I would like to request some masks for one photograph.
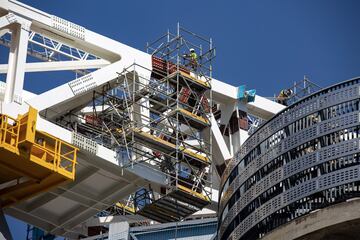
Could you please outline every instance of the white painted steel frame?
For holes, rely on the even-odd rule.
[[[0,73],[6,73],[7,75],[0,112],[15,116],[28,110],[26,106],[30,105],[41,111],[49,110],[49,118],[59,116],[74,108],[82,107],[92,99],[92,90],[99,89],[102,85],[113,82],[121,71],[135,62],[148,69],[152,69],[151,55],[91,31],[71,22],[49,14],[14,0],[0,0],[0,37],[11,32],[12,41],[4,45],[10,47],[9,63],[0,65]],[[124,198],[141,186],[149,182],[160,186],[163,176],[146,169],[136,168],[122,172],[120,167],[115,167],[118,163],[113,151],[97,144],[96,154],[80,154],[77,175],[75,182],[55,189],[6,210],[7,213],[56,234],[71,237],[86,233],[84,229],[80,224],[98,212],[120,199]],[[222,115],[222,121],[228,120],[234,109],[239,108],[244,109],[254,115],[268,119],[284,107],[257,95],[254,103],[239,103],[237,96],[238,88],[212,78],[213,99],[223,106],[228,106],[230,110]],[[69,70],[85,70],[88,69],[98,69],[90,73],[38,95],[31,94],[23,90],[25,72]],[[229,141],[224,139],[213,116],[212,129],[216,154],[216,164],[222,164],[228,159],[232,157],[233,149],[247,137],[246,132],[241,133],[240,142],[234,142],[235,146],[229,146]],[[72,132],[39,117],[37,127],[68,142],[72,142]],[[29,43],[41,46],[46,52],[42,60],[47,61],[42,63],[26,63],[26,56]],[[55,53],[61,54],[74,61],[48,61]],[[89,193],[91,185],[103,180],[103,189],[97,189]],[[75,53],[65,53],[64,46],[68,49],[74,49]],[[42,41],[36,41],[35,36],[41,37]],[[77,88],[77,84],[81,84],[81,89]],[[217,199],[212,199],[216,205]]]

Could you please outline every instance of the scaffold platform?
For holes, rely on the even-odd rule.
[[[175,84],[179,83],[180,86],[188,86],[193,89],[197,91],[203,91],[208,90],[212,87],[211,86],[208,80],[205,79],[205,77],[196,77],[184,72],[179,70],[167,76],[166,78],[171,80],[172,83]]]
[[[178,118],[179,122],[180,122],[186,125],[190,125],[190,126],[199,130],[203,130],[205,128],[210,126],[210,121],[204,117],[200,116],[197,115],[182,108],[177,108],[169,114],[173,116],[179,113]]]
[[[126,168],[138,164],[148,167],[160,172],[166,180],[162,185],[158,187],[157,198],[148,199],[145,205],[139,208],[134,204],[136,213],[160,222],[178,221],[185,218],[209,204],[212,192],[205,189],[211,189],[212,181],[212,134],[210,117],[213,109],[211,81],[212,67],[211,62],[215,55],[211,40],[200,38],[195,34],[189,34],[189,30],[179,29],[176,40],[179,48],[171,50],[175,45],[166,41],[148,45],[150,50],[154,46],[152,53],[152,68],[135,63],[123,69],[112,85],[103,86],[101,90],[94,91],[93,98],[93,110],[91,116],[81,115],[82,119],[78,125],[86,136],[90,136],[97,141],[119,153],[119,161],[122,167]],[[186,35],[195,42],[191,45],[196,47],[199,52],[199,59],[194,67],[194,61],[183,56],[180,52],[189,52],[189,40],[182,39]],[[116,207],[124,212],[131,213],[127,206],[119,203]]]
[[[140,143],[142,143],[154,150],[157,150],[168,154],[171,155],[175,154],[176,150],[176,144],[172,143],[161,138],[157,136],[151,134],[140,129],[135,128],[132,132],[134,133],[135,140]],[[211,163],[208,157],[202,155],[200,149],[197,149],[193,147],[191,148],[187,148],[183,146],[179,146],[179,150],[187,157],[204,163],[209,164]]]
[[[138,214],[161,223],[179,221],[192,214],[200,210],[211,202],[209,197],[191,190],[183,186],[179,185],[172,190],[169,194],[165,195],[158,199],[154,201],[150,199],[142,199],[149,204],[145,204],[137,211],[137,215]]]

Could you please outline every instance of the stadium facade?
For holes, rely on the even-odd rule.
[[[240,239],[253,240],[264,237],[268,233],[293,220],[315,211],[356,197],[360,196],[359,133],[359,93],[360,79],[358,78],[343,82],[322,90],[301,100],[282,111],[258,129],[245,142],[227,167],[222,177],[220,194],[218,236],[219,240],[232,239]]]

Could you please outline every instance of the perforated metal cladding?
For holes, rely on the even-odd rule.
[[[290,137],[285,139],[284,144],[284,151],[289,150],[295,146],[299,145],[304,142],[305,142],[309,139],[316,137],[317,133],[317,125],[310,127],[301,131],[302,132],[297,132],[297,133]]]
[[[247,191],[244,194],[242,198],[233,205],[226,215],[226,216],[223,222],[220,231],[221,234],[223,230],[225,230],[228,225],[238,213],[252,201],[272,186],[273,186],[277,184],[281,181],[283,180],[283,170],[282,168],[278,168],[254,185]]]
[[[316,165],[334,158],[343,156],[355,153],[359,150],[358,144],[358,140],[351,140],[353,141],[339,143],[339,145],[334,145],[324,148],[319,151],[308,154],[301,158],[284,165],[284,170],[286,173],[286,177],[293,175],[300,171],[304,170]],[[279,176],[276,171],[272,173],[263,179],[252,187],[250,192],[246,192],[235,205],[236,205],[237,209],[235,210],[233,206],[229,211],[232,215],[232,211],[240,211],[258,196],[259,192],[263,189],[265,190],[283,180],[282,177],[282,168],[281,169],[281,174]],[[221,199],[220,206],[220,213],[223,210],[227,202],[233,194],[243,183],[249,176],[240,172],[240,175],[235,178],[235,179],[229,187],[226,193],[226,198]],[[271,186],[267,185],[268,181],[268,177],[275,177],[273,176],[279,177],[281,176],[281,179],[277,178],[275,182]],[[254,193],[252,191],[256,186],[258,190]],[[260,168],[254,168],[253,170],[255,173],[255,170]],[[303,191],[310,191],[308,188]],[[252,195],[251,199],[248,195]],[[225,227],[228,224],[224,223]]]
[[[224,206],[226,201],[230,198],[232,194],[237,188],[243,184],[243,182],[261,168],[276,158],[290,150],[300,145],[318,137],[321,135],[324,135],[336,131],[345,127],[351,127],[357,125],[359,122],[359,112],[355,112],[336,117],[332,119],[321,122],[299,132],[290,137],[285,139],[285,141],[280,142],[263,154],[249,163],[244,169],[239,172],[239,176],[230,185],[223,198],[220,202],[220,210],[222,210]],[[314,159],[308,159],[312,156],[308,156],[303,159],[306,161],[314,161]],[[239,186],[231,186],[236,184]]]
[[[290,189],[282,194],[275,197],[258,208],[252,213],[241,223],[234,229],[230,236],[236,236],[239,237],[234,239],[238,239],[255,225],[262,220],[268,217],[272,214],[284,207],[298,200],[306,197],[314,193],[333,187],[360,180],[360,171],[359,166],[355,166],[340,170],[324,175],[312,180],[304,182],[294,188]],[[249,227],[245,229],[242,225],[248,218],[249,220],[246,225]],[[248,222],[253,220],[251,227]]]
[[[343,184],[347,183],[352,182],[357,179],[359,179],[359,166],[355,166],[353,167],[344,169],[336,171],[334,173],[319,177],[318,181],[319,187],[320,189],[329,188],[336,186],[341,182]]]
[[[329,160],[335,158],[359,152],[359,139],[353,139],[355,140],[351,140],[339,143],[338,144],[326,147],[320,150],[318,155],[319,157],[319,162],[324,162]]]
[[[226,180],[233,169],[242,158],[243,158],[260,143],[266,139],[272,134],[280,130],[284,127],[305,116],[313,113],[323,108],[331,106],[346,101],[358,98],[360,93],[359,86],[354,84],[358,84],[358,78],[350,83],[343,84],[349,86],[341,87],[332,87],[309,97],[294,105],[282,112],[263,126],[257,131],[243,144],[238,153],[238,156],[231,161],[228,168],[226,169],[222,178],[222,184]]]
[[[325,108],[325,107],[334,105],[340,102],[346,101],[349,99],[351,99],[359,97],[359,86],[347,86],[349,87],[340,88],[336,91],[332,91],[319,97],[319,104],[320,108]]]
[[[359,131],[360,122],[359,115],[359,80],[355,79],[324,90],[293,105],[268,122],[255,132],[246,142],[229,165],[222,177],[222,183],[226,182],[233,169],[238,166],[239,162],[246,156],[245,166],[238,169],[238,174],[228,186],[219,204],[220,214],[227,205],[230,199],[237,190],[241,187],[241,196],[230,209],[226,208],[219,230],[219,236],[229,239],[239,239],[251,229],[265,219],[271,222],[271,215],[280,210],[280,216],[286,207],[296,202],[301,203],[316,193],[343,185],[360,181],[360,173],[358,163],[356,154],[360,154]],[[315,174],[311,177],[303,178],[297,182],[294,176],[301,177],[308,173]],[[335,162],[331,160],[338,161],[337,165],[340,169],[328,167]],[[269,195],[276,184],[275,196]],[[247,189],[241,186],[248,186],[255,181],[254,185]],[[271,171],[265,169],[265,174],[259,171],[270,167]],[[327,173],[320,172],[319,170],[326,168]],[[291,180],[291,185],[283,185]],[[239,214],[243,220],[239,223]],[[353,189],[351,186],[345,189]],[[261,196],[262,200],[256,200]],[[293,124],[290,129],[289,124]]]
[[[294,201],[303,196],[311,195],[316,189],[316,180],[311,180],[311,181],[301,184],[292,188],[284,194],[284,202],[286,203]]]
[[[233,232],[231,236],[236,236],[235,240],[236,239],[240,238],[245,232],[249,230],[255,225],[262,220],[284,207],[296,201],[312,194],[316,192],[321,191],[325,189],[360,180],[360,175],[359,166],[355,166],[350,168],[345,169],[334,172],[303,183],[287,191],[282,194],[275,197],[261,206],[248,216]],[[251,226],[249,226],[249,222],[253,222]],[[225,229],[222,229],[221,234],[223,233]],[[239,211],[238,207],[236,211]],[[246,220],[246,224],[242,224],[245,222]]]
[[[234,191],[236,191],[238,187],[242,185],[245,181],[247,179],[251,176],[262,167],[271,161],[274,157],[279,155],[281,152],[281,144],[278,144],[277,146],[272,149],[268,152],[262,155],[257,159],[251,162],[247,166],[245,169],[239,171],[239,175],[234,179],[225,193],[223,198],[221,200],[220,205],[220,209],[222,209],[224,203],[230,198]]]
[[[284,165],[284,177],[287,178],[292,175],[314,166],[328,161],[334,159],[359,152],[359,139],[355,139],[339,143],[335,145],[331,145],[323,148],[315,152],[308,154],[303,157],[294,160],[289,163]]]
[[[359,112],[353,112],[355,113],[351,113],[343,115],[339,117],[322,122],[319,125],[319,134],[323,134],[328,132],[334,129],[338,129],[343,127],[346,126],[348,127],[353,126],[359,123]]]
[[[234,233],[234,239],[238,239],[243,235],[246,230],[247,232],[247,229],[251,228],[252,224],[253,226],[254,219],[254,215],[251,215],[243,221],[238,227],[238,228]]]
[[[223,194],[222,198],[223,200],[222,202],[223,204],[220,203],[221,212],[223,210],[224,204],[228,202],[228,201],[235,191],[236,190],[235,187],[239,186],[239,178],[236,178],[234,182],[228,187],[227,191]]]
[[[263,205],[250,215],[236,227],[230,236],[230,238],[237,239],[238,239],[243,235],[250,229],[258,222],[265,218],[264,216],[268,215],[273,212],[281,206],[282,204],[281,196],[278,196]]]
[[[86,137],[75,132],[72,132],[72,144],[80,148],[81,149],[93,154],[97,154],[97,144],[96,142],[91,140],[91,139],[86,138]]]
[[[85,40],[85,28],[81,26],[68,21],[59,17],[53,15],[52,17],[51,15],[52,21],[52,27],[60,31],[68,34],[72,36],[80,39]]]
[[[283,178],[283,170],[282,168],[278,168],[278,169],[274,171],[254,185],[255,187],[255,195],[257,196],[262,193],[266,190],[270,188],[272,186],[280,182]]]
[[[283,176],[282,172],[283,168],[279,168],[254,185],[251,190],[246,192],[243,198],[236,202],[232,208],[228,212],[221,225],[220,231],[219,232],[221,236],[228,226],[229,224],[234,218],[243,208],[267,189],[283,180],[289,176],[320,163],[325,162],[330,160],[359,152],[359,139],[355,139],[344,142],[342,142],[336,145],[332,145],[321,149],[320,150],[293,161],[288,164],[284,165],[284,171],[287,173]],[[295,201],[320,190],[316,188],[317,181],[319,181],[319,188],[328,188],[333,186],[331,185],[326,187],[321,184],[322,180],[329,182],[328,178],[334,180],[336,185],[339,181],[343,182],[341,184],[353,181],[360,176],[355,175],[353,169],[349,171],[344,170],[340,173],[333,175],[325,176],[324,180],[320,179],[305,183],[285,193],[283,197],[284,199],[284,203]],[[280,207],[282,197],[274,199],[274,203],[268,203]],[[266,210],[259,210],[256,216],[259,217]],[[344,177],[344,173],[348,175],[347,177]],[[265,209],[269,209],[269,207],[264,207]],[[253,190],[255,187],[255,193]]]
[[[96,87],[97,85],[97,84],[93,77],[91,73],[76,79],[68,83],[74,95],[77,95],[88,91]]]
[[[356,126],[359,122],[359,112],[355,112],[336,117],[319,123],[312,126],[297,133],[281,142],[277,144],[272,148],[252,161],[240,172],[241,179],[240,185],[249,177],[254,174],[257,170],[267,164],[273,160],[277,157],[295,147],[307,142],[320,136],[328,134],[336,131],[345,127],[349,127]],[[220,209],[222,209],[223,203],[226,199],[220,202]],[[237,188],[229,188],[234,192]],[[310,161],[312,159],[304,159]]]
[[[249,191],[252,196],[251,200],[248,197],[244,198],[244,202],[240,201],[234,205],[238,206],[238,211],[240,211],[251,201],[257,197],[266,190],[292,175],[321,163],[337,158],[351,154],[359,152],[359,140],[355,139],[347,142],[343,142],[336,145],[332,145],[324,148],[316,152],[311,153],[293,161],[288,164],[285,164],[283,168],[279,168],[274,171],[258,182],[251,188],[255,188],[255,192],[253,195],[253,191]],[[227,215],[232,214],[233,208],[231,208]],[[239,187],[236,183],[234,187],[236,189]],[[226,225],[224,221],[222,225]],[[244,193],[246,195],[248,191]]]
[[[309,166],[313,166],[317,161],[317,154],[318,153],[314,152],[294,160],[289,163],[284,165],[284,177],[288,177],[303,169],[307,169]]]

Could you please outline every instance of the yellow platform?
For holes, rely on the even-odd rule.
[[[23,116],[19,116],[16,120],[6,115],[0,115],[0,201],[1,207],[6,207],[45,191],[58,185],[75,179],[75,171],[77,148],[47,133],[36,130],[37,111],[30,107],[29,112]]]
[[[210,126],[210,121],[205,118],[201,116],[199,116],[185,109],[181,108],[177,108],[169,113],[168,116],[175,115],[176,113],[180,113],[178,119],[181,123],[188,125],[196,129],[202,130],[205,128]]]
[[[147,204],[136,212],[138,214],[154,220],[161,223],[180,221],[185,218],[204,208],[206,206],[211,203],[211,199],[209,197],[181,185],[177,185],[177,187],[174,187],[171,192],[150,203]]]
[[[192,85],[197,89],[200,87],[201,88],[210,89],[211,87],[208,81],[204,81],[203,79],[197,78],[186,73],[182,71],[177,71],[173,73],[166,77],[168,79],[172,79],[176,80],[177,76],[179,76],[179,83],[182,85],[188,86],[187,85],[184,81],[187,81],[188,83],[194,83],[189,85]]]
[[[201,193],[199,193],[188,188],[184,186],[180,185],[178,185],[179,190],[180,190],[193,196],[202,200],[206,202],[211,202],[211,199],[207,196]]]
[[[142,131],[141,129],[135,128],[133,130],[136,140],[153,149],[160,151],[165,152],[169,154],[174,153],[176,150],[176,145],[172,143],[162,139],[147,132]],[[185,156],[197,160],[206,164],[210,164],[210,160],[209,158],[198,153],[191,149],[180,146],[179,148],[181,152],[183,152]]]
[[[134,214],[136,213],[135,208],[133,206],[129,206],[123,203],[119,202],[117,204],[116,202],[116,207],[117,207],[124,210],[125,211],[129,213]]]

